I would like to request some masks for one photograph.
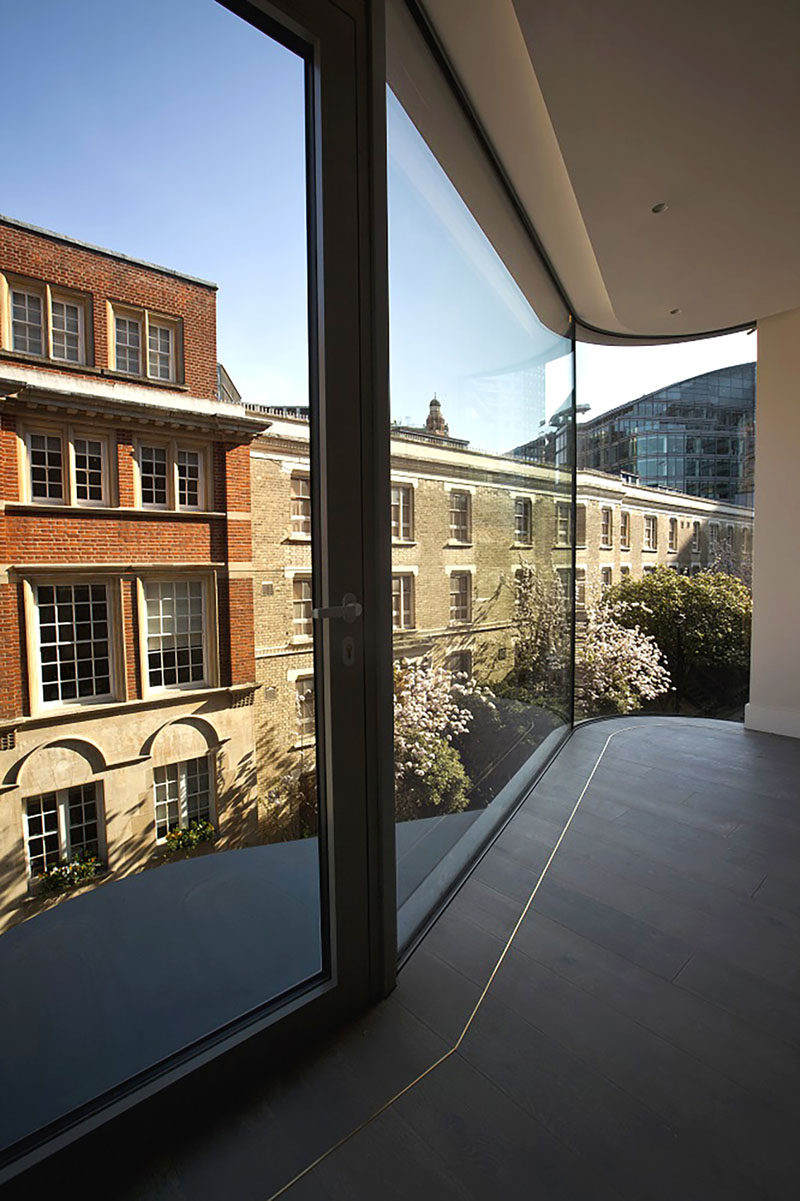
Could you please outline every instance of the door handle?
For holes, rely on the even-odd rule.
[[[312,617],[318,620],[341,619],[348,624],[353,624],[362,614],[363,608],[353,593],[347,593],[343,596],[341,605],[337,606],[316,608],[312,610]]]

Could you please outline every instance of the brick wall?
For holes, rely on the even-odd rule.
[[[74,373],[91,378],[98,373],[112,375],[109,340],[112,335],[109,325],[108,301],[147,309],[182,321],[184,333],[184,380],[190,394],[212,400],[216,395],[216,289],[175,275],[39,233],[0,223],[0,270],[88,294],[93,348],[89,345],[89,369],[74,368]],[[63,364],[41,363],[48,368],[63,370]],[[19,359],[29,365],[35,365],[28,356]],[[7,347],[2,357],[13,358]]]

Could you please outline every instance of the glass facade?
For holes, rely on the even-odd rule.
[[[749,506],[753,504],[755,436],[755,364],[747,363],[720,369],[672,384],[577,426],[578,467],[634,476],[644,485],[683,492],[695,496]]]
[[[442,168],[392,92],[388,97],[391,429],[396,838],[399,948],[406,947],[491,834],[521,799],[571,720],[572,490],[573,353],[571,339],[544,326]],[[559,432],[545,461],[534,465],[516,459],[514,449],[545,425]]]

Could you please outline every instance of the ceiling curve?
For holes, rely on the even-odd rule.
[[[579,321],[613,334],[632,337],[688,336],[745,325],[760,318],[800,306],[800,160],[797,129],[800,114],[800,5],[794,0],[672,0],[667,6],[630,0],[425,0],[425,9],[450,62],[529,217]]]

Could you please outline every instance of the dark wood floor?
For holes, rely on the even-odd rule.
[[[610,733],[615,735],[499,971],[459,1049],[282,1195],[290,1201],[377,1199],[644,1199],[789,1198],[800,1188],[800,742],[747,732],[736,724],[685,719],[624,719],[581,727],[407,964],[391,998],[291,1071],[257,1091],[236,1114],[209,1113],[206,1128],[172,1146],[169,1132],[138,1149],[105,1196],[173,1201],[263,1201],[355,1127],[451,1048],[463,1029]]]

